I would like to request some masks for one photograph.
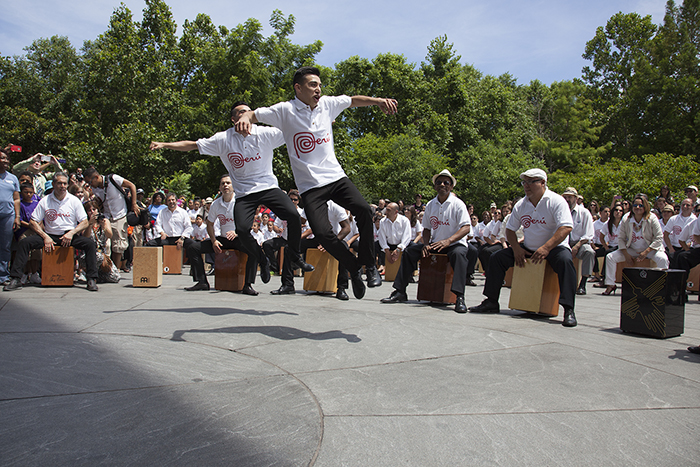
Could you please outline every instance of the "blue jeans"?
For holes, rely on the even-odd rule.
[[[9,279],[9,265],[11,257],[11,251],[13,232],[12,228],[13,226],[15,215],[14,213],[7,215],[0,215],[0,282],[3,282]]]

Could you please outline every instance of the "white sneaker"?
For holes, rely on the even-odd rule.
[[[34,273],[33,272],[29,278],[30,283],[35,284],[41,284],[41,278],[37,272]]]
[[[23,286],[24,285],[27,283],[28,278],[28,274],[23,274],[23,275],[20,280],[20,282]]]

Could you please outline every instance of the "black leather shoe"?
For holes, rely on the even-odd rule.
[[[467,312],[467,308],[465,304],[464,297],[462,296],[457,296],[455,306],[455,310],[453,310],[457,313],[465,313]]]
[[[20,289],[22,288],[22,285],[20,279],[15,278],[11,278],[10,282],[3,287],[4,292],[5,291],[10,291]]]
[[[584,286],[580,286],[576,291],[576,295],[586,295],[586,287]]]
[[[486,298],[482,303],[476,306],[468,308],[468,311],[472,313],[500,313],[500,305],[496,302],[492,301]]]
[[[263,283],[267,283],[269,282],[271,278],[270,265],[270,261],[265,257],[265,263],[260,265],[260,277]]]
[[[247,283],[241,291],[242,295],[243,294],[254,296],[258,296],[258,292],[253,289],[252,285],[248,284]]]
[[[185,288],[184,290],[189,291],[206,291],[210,290],[210,285],[206,282],[197,282],[196,284],[190,287]]]
[[[690,348],[689,346],[687,350],[692,353],[699,354],[700,354],[700,346],[691,346]]]
[[[399,303],[406,302],[408,299],[406,293],[398,291],[399,290],[394,290],[388,298],[384,298],[379,301],[382,303]]]
[[[362,299],[365,295],[366,289],[365,285],[362,279],[361,272],[360,268],[351,278],[351,282],[354,296],[358,299]]]
[[[577,326],[577,321],[573,309],[565,309],[564,314],[564,318],[562,324],[563,326],[568,327],[573,327]]]
[[[338,288],[335,297],[336,298],[340,300],[345,301],[349,300],[349,297],[345,290],[346,289]]]
[[[292,269],[300,269],[305,272],[310,272],[315,270],[314,266],[305,262],[304,260],[300,258],[300,259],[295,262],[292,263]]]
[[[278,295],[295,294],[295,290],[294,286],[290,286],[284,285],[279,288],[279,289],[271,291],[270,293],[274,295]]]
[[[369,267],[366,269],[367,281],[367,286],[371,288],[373,287],[377,287],[381,286],[382,282],[381,278],[376,267]]]
[[[90,291],[98,291],[98,287],[95,279],[88,279],[87,284],[87,290]]]
[[[473,279],[472,278],[468,278],[466,282],[466,285],[469,286],[476,287],[477,285]]]

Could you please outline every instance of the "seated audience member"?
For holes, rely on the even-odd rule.
[[[469,232],[471,224],[466,205],[457,197],[451,195],[456,180],[447,169],[433,176],[432,181],[437,194],[426,206],[425,213],[426,221],[423,226],[422,244],[410,244],[403,253],[397,275],[393,284],[394,290],[389,297],[381,300],[382,303],[396,303],[408,301],[406,288],[411,279],[421,257],[426,257],[433,253],[442,253],[447,255],[454,272],[451,290],[456,296],[455,312],[464,314],[467,310],[464,299],[464,292],[467,279],[468,261],[468,250],[466,237]]]
[[[484,271],[487,272],[490,258],[492,254],[502,249],[503,247],[499,238],[499,236],[502,224],[502,210],[495,208],[492,213],[492,220],[487,224],[482,233],[482,238],[484,242],[478,250],[478,257]]]
[[[601,241],[601,232],[607,227],[607,223],[610,217],[610,207],[606,206],[599,211],[600,216],[593,224],[594,233],[592,245],[595,252],[595,259],[593,266],[593,274],[594,278],[590,281],[597,282],[601,281],[601,276],[598,264],[597,258],[604,257],[606,253]]]
[[[96,282],[98,275],[96,259],[96,244],[91,240],[78,234],[88,226],[88,220],[84,208],[78,199],[67,192],[68,182],[68,175],[62,172],[58,172],[53,175],[53,191],[39,202],[32,215],[29,226],[39,235],[29,236],[20,241],[17,248],[17,253],[12,267],[10,283],[4,287],[5,292],[21,288],[21,278],[28,260],[31,250],[43,248],[47,252],[53,251],[57,243],[64,247],[72,246],[85,252],[86,257],[87,291],[98,291]]]
[[[209,239],[209,237],[206,226],[203,221],[203,218],[201,214],[196,214],[194,223],[193,228],[193,237],[195,240],[202,241]]]
[[[661,211],[661,217],[659,220],[659,222],[663,232],[666,226],[670,220],[674,215],[674,209],[672,205],[666,204]],[[664,244],[667,254],[670,254],[670,250],[665,238],[664,239]]]
[[[675,265],[675,257],[677,253],[683,250],[682,246],[679,242],[679,237],[685,227],[692,223],[696,218],[693,212],[693,201],[689,198],[685,198],[681,204],[681,212],[671,217],[665,225],[663,232],[663,237],[664,243],[669,247],[669,261],[671,265]]]
[[[404,216],[399,216],[399,206],[395,203],[390,203],[385,209],[386,215],[380,222],[378,241],[385,255],[385,261],[388,263],[393,263],[399,260],[399,253],[405,250],[412,241],[412,237],[410,221]]]
[[[691,246],[688,250],[680,252],[677,256],[676,261],[675,268],[685,270],[686,274],[684,282],[687,282],[688,273],[689,273],[691,269],[700,264],[700,220],[697,219],[689,225],[690,242]]]
[[[83,203],[83,205],[88,216],[88,227],[80,234],[86,237],[92,239],[96,246],[96,260],[98,268],[98,283],[118,283],[121,277],[119,270],[113,262],[110,257],[111,238],[113,237],[113,232],[110,221],[101,213],[99,201],[94,200]],[[87,265],[85,252],[81,252],[78,256],[78,260],[81,268],[86,269]]]
[[[379,230],[383,216],[380,212],[375,212],[373,219],[374,226],[373,228],[375,251],[375,259],[378,270],[380,274],[384,274],[385,268],[385,255],[383,250],[379,242]]]
[[[562,195],[571,209],[571,213],[573,224],[573,228],[569,235],[569,242],[573,257],[577,258],[582,262],[580,267],[582,278],[576,290],[576,295],[585,295],[588,278],[591,276],[595,259],[595,252],[590,244],[593,240],[594,233],[593,220],[591,213],[580,204],[576,202],[578,195],[576,189],[572,187],[568,187]]]
[[[183,248],[187,249],[190,244],[194,242],[191,237],[193,229],[192,225],[186,212],[177,205],[177,196],[173,193],[169,193],[165,199],[167,208],[160,210],[154,226],[155,238],[147,242],[146,246],[176,245],[179,251]]]
[[[422,195],[420,194],[416,194],[415,197],[415,202],[412,207],[414,208],[416,212],[424,211],[425,209],[425,205],[422,201]]]
[[[86,201],[84,194],[85,194],[82,186],[77,184],[73,184],[69,186],[68,191],[71,194],[75,196],[82,202]]]
[[[167,207],[167,206],[163,203],[165,199],[165,195],[162,191],[158,191],[154,193],[151,199],[151,204],[147,208],[151,216],[151,221],[156,221],[158,215],[161,211]]]
[[[510,247],[496,252],[491,259],[487,273],[484,294],[487,298],[479,305],[468,309],[471,313],[500,313],[499,295],[507,269],[514,266],[524,267],[526,259],[536,264],[546,260],[558,276],[560,292],[559,302],[564,308],[563,326],[572,327],[577,325],[574,311],[576,283],[576,271],[574,267],[568,237],[573,227],[573,223],[569,206],[564,198],[548,189],[546,173],[540,169],[531,169],[520,174],[521,181],[525,195],[514,207],[506,228],[506,234]],[[522,244],[517,241],[516,232],[522,225],[524,238]]]
[[[20,192],[21,196],[20,203],[20,228],[15,233],[15,238],[17,242],[28,236],[37,235],[30,227],[31,216],[39,202],[35,197],[34,186],[30,183],[23,183],[20,187]],[[41,284],[41,279],[39,273],[42,255],[40,250],[32,250],[29,257],[26,270],[21,279],[23,285],[28,281],[35,284]]]
[[[685,197],[691,200],[693,206],[697,206],[700,202],[698,199],[698,188],[694,185],[689,185],[684,189]]]
[[[187,247],[187,254],[190,259],[193,279],[197,284],[184,290],[190,291],[209,290],[210,287],[205,273],[201,255],[205,253],[221,253],[223,249],[234,249],[245,252],[243,245],[235,230],[234,214],[235,198],[231,178],[228,173],[220,177],[219,189],[222,195],[210,207],[207,220],[207,228],[209,235],[209,241],[197,242],[190,242]],[[259,294],[251,287],[255,280],[258,263],[258,255],[249,254],[246,263],[245,283],[241,293],[254,296]],[[220,231],[217,235],[214,224],[218,220]],[[266,277],[261,277],[264,282],[269,282],[269,269]],[[171,198],[166,199],[170,204]],[[182,211],[186,217],[186,212]]]
[[[660,197],[664,198],[666,203],[672,205],[676,204],[675,203],[675,202],[668,185],[665,185],[660,188],[659,195]]]
[[[600,209],[597,201],[593,200],[589,203],[588,209],[594,221],[599,219],[600,217]]]
[[[606,257],[605,283],[607,287],[602,295],[609,295],[616,290],[615,279],[617,263],[624,262],[630,267],[647,258],[655,262],[660,269],[667,269],[669,265],[668,258],[663,247],[663,237],[659,222],[650,212],[651,208],[645,194],[639,194],[634,199],[632,205],[632,214],[623,218],[620,224],[618,243],[618,250],[609,253]]]
[[[251,234],[258,244],[261,248],[264,241],[264,235],[263,233],[260,229],[260,224],[257,220],[253,222],[253,223],[251,231]]]

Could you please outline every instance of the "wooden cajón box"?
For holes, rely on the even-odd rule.
[[[420,259],[420,271],[417,294],[418,301],[427,301],[437,303],[455,304],[456,300],[455,294],[451,291],[451,287],[454,273],[446,254],[432,254],[428,256]]]
[[[42,261],[42,268],[41,281],[42,286],[73,286],[74,282],[75,260],[74,251],[74,247],[59,247],[54,248],[53,252],[47,252],[43,250]]]
[[[510,309],[542,314],[552,316],[558,316],[559,308],[559,278],[546,260],[536,264],[527,260],[524,267],[513,267],[513,278],[509,302]]]
[[[309,248],[306,253],[306,262],[314,266],[314,271],[304,273],[304,280],[303,289],[307,291],[327,292],[334,293],[337,291],[338,262],[330,253],[315,248]]]
[[[223,291],[232,291],[237,292],[242,290],[245,285],[245,277],[246,265],[248,257],[247,253],[232,249],[224,249],[221,253],[216,254],[215,263],[215,289]]]
[[[180,250],[174,245],[165,245],[162,247],[163,251],[163,274],[174,275],[181,274],[182,270],[183,258],[182,250]]]
[[[403,252],[399,252],[398,259],[394,263],[390,263],[387,259],[385,262],[385,270],[384,281],[394,281],[398,272]]]
[[[133,287],[141,287],[154,288],[162,285],[163,277],[163,249],[160,247],[134,247],[133,252],[133,264],[132,273],[133,277],[132,282]]]

